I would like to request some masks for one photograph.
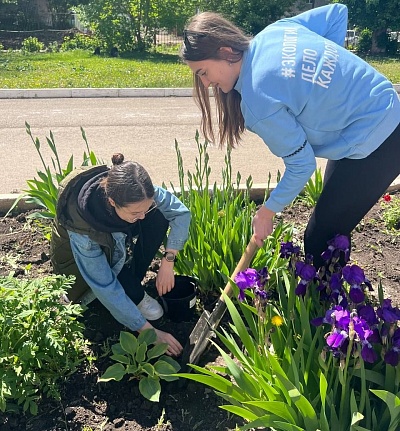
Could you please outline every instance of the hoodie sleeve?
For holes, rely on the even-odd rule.
[[[337,3],[312,9],[296,16],[284,20],[294,22],[295,22],[307,28],[313,32],[332,41],[341,46],[344,45],[348,22],[348,11],[347,6]]]
[[[305,133],[294,117],[284,108],[278,110],[273,114],[252,124],[248,129],[252,131],[262,138],[273,154],[283,159],[285,166],[285,173],[265,204],[267,208],[275,212],[281,212],[286,205],[290,204],[293,200],[302,190],[305,185],[316,169],[316,163],[314,151],[308,141]]]

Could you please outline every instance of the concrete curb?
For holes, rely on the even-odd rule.
[[[0,90],[0,99],[21,99],[44,98],[115,98],[120,97],[124,98],[137,97],[192,97],[193,93],[193,88],[55,88],[53,89],[4,89]]]
[[[121,97],[125,98],[136,97],[192,97],[193,93],[193,88],[56,88],[52,89],[0,89],[0,99],[20,99],[43,98],[111,98]],[[400,95],[400,84],[394,84],[396,90]]]
[[[0,214],[6,214],[10,209],[20,194],[0,194]],[[252,200],[260,202],[263,201],[266,192],[268,188],[268,184],[254,184],[250,192],[250,196]],[[33,203],[29,203],[27,198],[22,198],[18,203],[16,212],[18,213],[34,209],[38,209],[39,207]],[[387,192],[390,193],[400,191],[400,178],[395,181],[388,187]],[[269,190],[272,191],[276,187],[276,183],[269,183]],[[247,186],[243,185],[238,188],[245,190]],[[179,191],[179,188],[176,188],[176,191]]]

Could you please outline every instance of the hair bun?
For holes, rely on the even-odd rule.
[[[111,159],[113,165],[119,165],[123,163],[124,159],[124,155],[120,153],[117,153],[113,155]]]

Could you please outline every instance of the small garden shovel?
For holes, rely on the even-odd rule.
[[[186,368],[187,364],[197,364],[201,356],[209,344],[210,338],[214,335],[214,331],[218,326],[226,310],[223,294],[221,294],[212,312],[204,310],[190,335],[182,354],[182,358],[181,362],[182,366]],[[231,275],[232,280],[240,272],[246,270],[249,266],[255,254],[258,249],[257,245],[252,237],[245,250],[239,262]],[[232,287],[229,280],[224,289],[223,293],[230,297],[232,294]],[[184,371],[190,371],[189,369]]]

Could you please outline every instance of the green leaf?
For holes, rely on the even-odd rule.
[[[153,366],[153,365],[146,363],[148,364],[143,364],[142,368],[150,377],[154,377],[155,375],[155,370]]]
[[[289,423],[296,424],[298,421],[297,415],[294,409],[285,403],[280,401],[251,401],[243,403],[246,405],[251,405],[256,406],[285,420]]]
[[[394,394],[384,390],[372,390],[371,388],[371,392],[384,401],[388,407],[391,416],[391,420],[388,431],[396,431],[398,426],[400,422],[400,398]]]
[[[120,344],[123,350],[128,353],[133,357],[135,357],[138,347],[138,341],[136,337],[132,334],[128,332],[124,331],[121,331],[119,341],[120,339]]]
[[[114,364],[107,368],[107,369],[103,375],[98,379],[98,382],[107,382],[111,380],[121,381],[125,374],[125,368],[122,364],[118,363]]]
[[[147,355],[148,359],[151,359],[156,358],[164,354],[168,349],[168,344],[166,343],[161,343],[159,344],[158,344],[148,350]]]
[[[180,367],[175,367],[171,364],[166,361],[162,360],[158,360],[154,365],[154,367],[157,373],[161,376],[168,376],[172,374],[174,374],[178,372]]]
[[[114,354],[109,357],[115,361],[119,362],[123,364],[129,365],[131,362],[131,361],[128,356],[118,354]]]
[[[148,345],[144,342],[140,344],[139,343],[135,356],[136,361],[140,364],[142,364],[144,361],[145,363],[146,354],[147,348],[148,350]]]
[[[138,338],[138,342],[139,344],[146,343],[148,347],[149,346],[156,343],[157,339],[157,336],[155,331],[154,328],[149,328],[144,330],[139,334]]]
[[[142,395],[147,399],[153,402],[158,402],[159,400],[160,395],[161,391],[161,386],[158,378],[146,377],[145,377],[140,380],[139,385],[139,390]]]

